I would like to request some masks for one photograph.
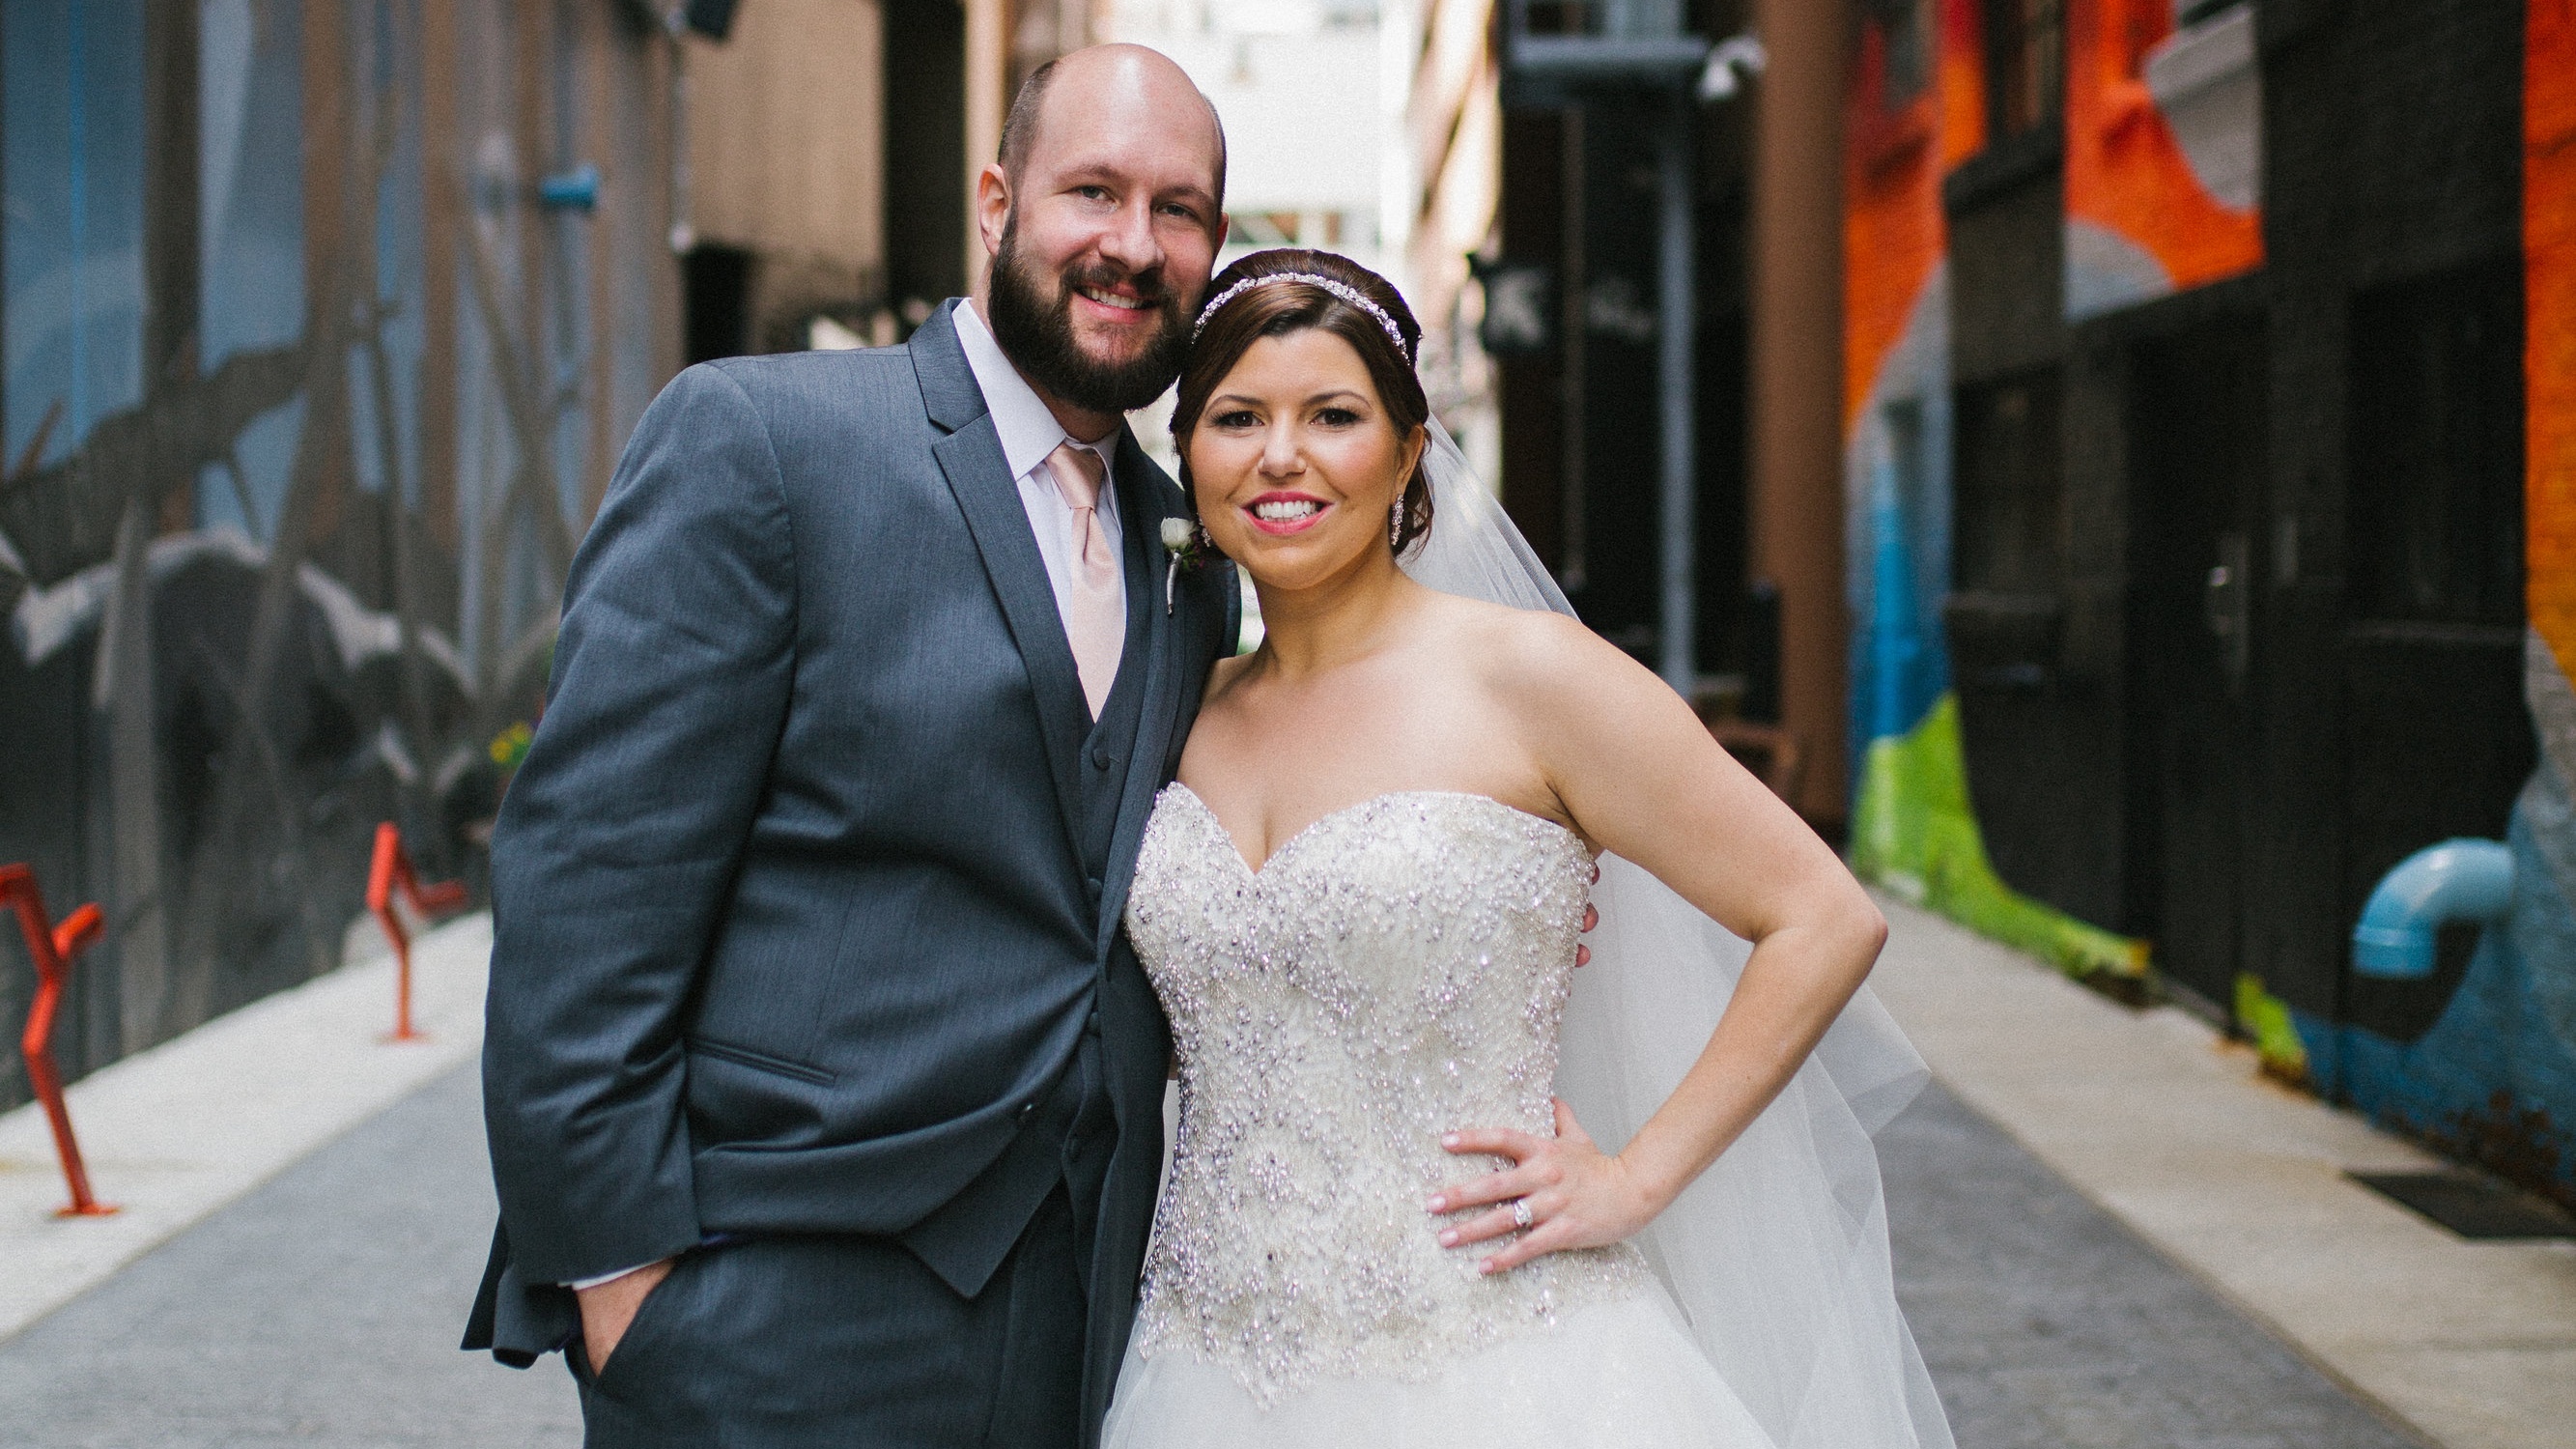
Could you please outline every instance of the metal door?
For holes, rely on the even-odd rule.
[[[2256,618],[2265,440],[2263,332],[2256,320],[2230,319],[2140,345],[2132,357],[2130,404],[2132,531],[2131,707],[2134,771],[2134,909],[2167,976],[2216,1002],[2229,999],[2241,961],[2256,764]]]

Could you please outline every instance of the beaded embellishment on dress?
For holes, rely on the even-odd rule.
[[[1644,1259],[1631,1247],[1553,1254],[1492,1278],[1475,1271],[1496,1242],[1443,1250],[1422,1204],[1432,1191],[1493,1162],[1443,1152],[1438,1136],[1461,1127],[1512,1127],[1550,1135],[1558,1034],[1591,871],[1581,840],[1562,827],[1484,796],[1433,791],[1387,794],[1319,819],[1252,870],[1203,801],[1177,783],[1161,793],[1142,845],[1126,919],[1130,937],[1171,1018],[1179,1065],[1182,1124],[1147,1263],[1134,1348],[1142,1357],[1178,1350],[1225,1366],[1265,1404],[1319,1377],[1426,1378],[1463,1353],[1548,1326],[1569,1309],[1649,1291]]]

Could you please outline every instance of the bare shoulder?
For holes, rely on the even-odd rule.
[[[1614,819],[1619,782],[1678,778],[1676,773],[1706,763],[1715,746],[1689,707],[1655,674],[1577,620],[1561,615],[1478,604],[1448,615],[1449,641],[1482,696],[1497,708],[1522,753],[1588,839],[1610,843],[1586,812]]]
[[[1649,671],[1576,619],[1551,612],[1523,610],[1458,598],[1447,622],[1461,659],[1468,660],[1485,686],[1516,711],[1551,713],[1659,683]]]

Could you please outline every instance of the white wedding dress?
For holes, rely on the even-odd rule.
[[[1476,794],[1390,793],[1325,817],[1280,847],[1256,874],[1196,795],[1180,784],[1164,790],[1143,840],[1128,915],[1129,934],[1171,1017],[1180,1070],[1181,1126],[1145,1272],[1140,1313],[1105,1434],[1112,1448],[1475,1444],[1476,1448],[1766,1449],[1772,1442],[1691,1338],[1681,1316],[1633,1246],[1556,1254],[1490,1278],[1475,1269],[1496,1243],[1441,1249],[1425,1198],[1493,1161],[1443,1152],[1442,1132],[1477,1125],[1551,1133],[1559,1035],[1593,861],[1565,828]]]
[[[1443,1131],[1499,1125],[1552,1133],[1551,1089],[1606,1150],[1617,1151],[1661,1105],[1707,1046],[1750,948],[1634,863],[1601,856],[1590,965],[1572,969],[1593,863],[1570,831],[1481,795],[1390,793],[1324,817],[1251,869],[1203,802],[1177,783],[1158,797],[1132,883],[1126,928],[1171,1017],[1180,1065],[1181,1121],[1132,1334],[1104,1433],[1109,1449],[1417,1447],[1429,1449],[1955,1449],[1942,1407],[1897,1303],[1874,1135],[1910,1101],[1928,1074],[1884,1008],[1862,987],[1771,1106],[1629,1246],[1546,1257],[1489,1279],[1474,1272],[1487,1247],[1441,1250],[1424,1199],[1485,1162],[1440,1150]],[[1437,420],[1426,460],[1436,520],[1427,544],[1400,562],[1423,585],[1516,608],[1574,611]]]

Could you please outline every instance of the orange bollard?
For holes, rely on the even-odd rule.
[[[95,904],[84,904],[58,925],[50,922],[32,871],[25,864],[0,865],[0,899],[14,906],[37,976],[37,986],[21,1039],[22,1057],[29,1077],[48,1117],[72,1201],[54,1214],[59,1217],[97,1217],[116,1213],[117,1206],[98,1203],[92,1192],[63,1097],[59,1071],[50,1052],[50,1035],[71,960],[102,935],[103,917]]]
[[[397,964],[396,1026],[384,1039],[395,1043],[426,1039],[412,1025],[412,977],[409,936],[393,908],[393,894],[398,888],[414,912],[426,918],[464,905],[467,892],[462,882],[446,882],[426,887],[420,885],[394,822],[381,822],[376,835],[366,898],[369,911],[376,916],[394,951]]]

